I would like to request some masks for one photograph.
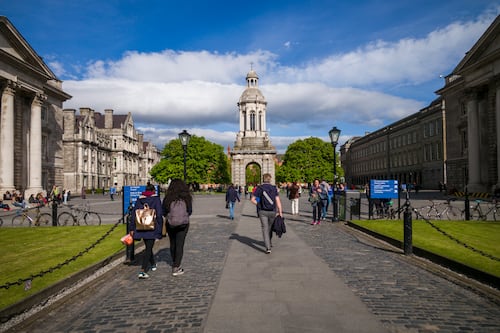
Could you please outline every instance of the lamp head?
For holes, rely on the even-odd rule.
[[[178,134],[180,142],[183,147],[187,147],[187,146],[189,143],[191,136],[186,130],[182,130],[184,131]]]
[[[336,145],[338,142],[339,137],[341,132],[342,131],[335,126],[329,131],[329,135],[331,140],[332,145]]]

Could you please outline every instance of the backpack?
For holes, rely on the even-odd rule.
[[[177,226],[190,223],[189,222],[189,213],[188,215],[186,204],[184,200],[177,200],[172,202],[171,201],[169,213],[167,215],[167,219],[168,223],[172,226]]]
[[[259,200],[260,209],[261,209],[265,211],[274,211],[275,209],[275,204],[274,199],[272,196],[273,192],[271,187],[270,186],[261,186],[260,188],[262,192],[260,196],[258,202]],[[267,192],[266,190],[267,187]]]

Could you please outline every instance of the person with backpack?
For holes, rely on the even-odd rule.
[[[132,218],[129,219],[129,225],[130,235],[136,240],[143,239],[145,246],[145,250],[142,262],[141,271],[138,276],[140,280],[149,278],[147,271],[148,265],[154,272],[157,268],[153,253],[153,247],[156,239],[161,239],[162,237],[163,216],[162,205],[160,198],[156,193],[155,185],[149,184],[139,198],[137,199],[135,204],[131,213]],[[136,221],[137,211],[145,208],[149,208],[155,210],[155,220],[154,229],[150,230],[138,230]]]
[[[166,217],[166,228],[170,243],[170,252],[172,260],[172,276],[178,276],[184,274],[184,270],[181,266],[185,241],[189,228],[189,217],[192,213],[192,195],[187,184],[182,179],[173,179],[168,188],[163,203],[163,210]]]
[[[276,186],[270,184],[272,176],[268,173],[263,174],[263,183],[255,189],[254,194],[251,199],[252,203],[258,206],[258,215],[260,219],[264,241],[266,249],[266,254],[270,254],[272,245],[271,243],[272,229],[273,222],[278,215],[282,217],[282,207],[278,191]]]

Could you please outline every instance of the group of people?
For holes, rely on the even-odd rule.
[[[192,213],[192,195],[187,184],[183,181],[179,179],[174,179],[170,182],[163,201],[157,193],[154,185],[148,183],[145,190],[137,200],[132,211],[129,221],[129,234],[136,240],[143,240],[145,245],[145,250],[139,275],[139,279],[145,279],[149,278],[148,270],[156,271],[157,267],[153,252],[153,248],[155,241],[165,236],[164,232],[165,230],[170,242],[170,252],[172,260],[172,276],[178,276],[184,274],[184,270],[181,266],[183,255],[184,244],[189,228],[189,217]],[[146,206],[155,211],[155,221],[153,230],[140,230],[137,226],[135,217],[137,210],[144,209]],[[174,221],[173,211],[176,203],[182,201],[186,211],[187,220],[178,225],[177,221]]]

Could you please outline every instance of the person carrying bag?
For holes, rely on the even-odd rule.
[[[137,200],[132,211],[131,218],[129,222],[129,226],[130,234],[134,240],[138,240],[143,239],[145,244],[145,250],[142,263],[141,270],[138,276],[141,279],[145,279],[149,278],[148,269],[149,267],[152,271],[156,271],[156,264],[153,253],[153,247],[156,239],[162,239],[163,213],[161,199],[156,194],[156,190],[154,185],[148,184],[145,191],[142,194]]]

